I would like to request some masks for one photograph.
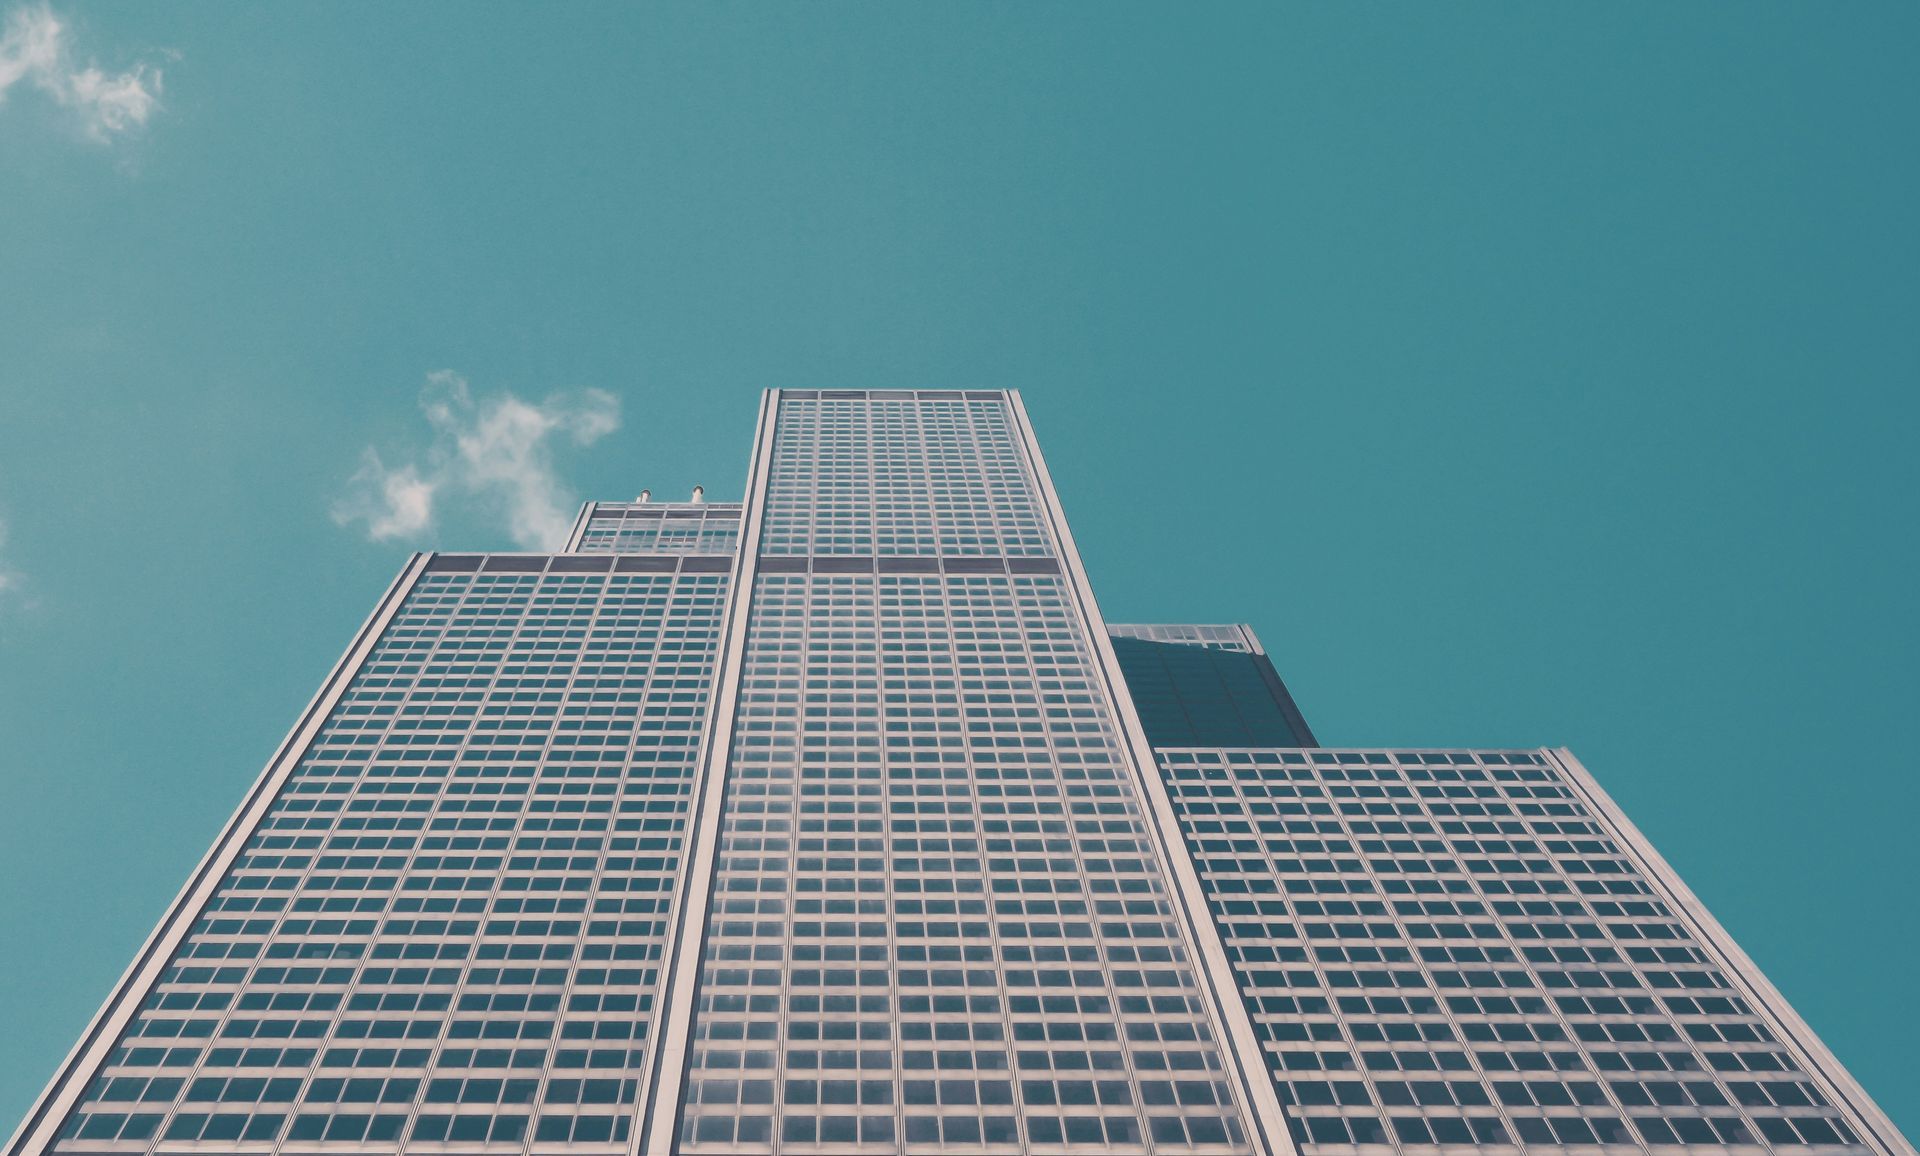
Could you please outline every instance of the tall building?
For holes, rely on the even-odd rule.
[[[70,1153],[820,1154],[967,1153],[1375,1156],[1530,1151],[1914,1156],[1912,1148],[1567,751],[1322,749],[1250,628],[1105,624],[1019,398],[1006,392],[783,390],[764,400],[743,503],[589,503],[560,554],[420,554],[408,562],[8,1145],[9,1156]]]

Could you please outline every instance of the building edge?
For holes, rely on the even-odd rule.
[[[1250,1014],[1233,975],[1230,959],[1206,898],[1203,884],[1183,837],[1154,752],[1132,699],[1030,420],[1018,390],[1008,390],[1006,396],[1061,556],[1062,570],[1084,622],[1095,659],[1107,687],[1142,798],[1144,817],[1173,887],[1168,899],[1179,915],[1198,958],[1196,970],[1206,996],[1209,1017],[1222,1031],[1221,1043],[1254,1130],[1254,1150],[1278,1156],[1298,1156]]]
[[[254,781],[208,851],[203,856],[84,1031],[5,1145],[4,1156],[29,1156],[46,1151],[80,1095],[99,1070],[133,1014],[137,1012],[215,889],[253,833],[345,690],[364,663],[432,557],[428,552],[412,554]]]
[[[1564,773],[1566,780],[1585,796],[1586,802],[1605,817],[1631,856],[1665,891],[1681,918],[1692,924],[1706,942],[1712,945],[1750,998],[1767,1010],[1816,1069],[1812,1074],[1825,1083],[1825,1089],[1869,1134],[1874,1146],[1891,1156],[1916,1156],[1916,1150],[1870,1096],[1666,860],[1568,748],[1540,748],[1539,753]]]
[[[1314,734],[1268,652],[1264,648],[1250,624],[1237,624],[1252,650],[1256,668],[1285,719],[1306,748],[1317,748],[1322,745]]]
[[[579,552],[579,547],[585,531],[590,522],[599,502],[590,500],[583,503],[570,530],[566,541],[560,552],[569,554]]]
[[[781,390],[764,391],[743,500],[740,534],[734,557],[722,629],[724,641],[716,660],[705,729],[696,765],[683,868],[670,929],[662,953],[654,1023],[650,1032],[628,1149],[630,1156],[670,1156],[677,1144],[707,928],[709,924],[734,725],[758,565],[758,547]]]

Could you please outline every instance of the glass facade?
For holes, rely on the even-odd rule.
[[[708,699],[727,573],[612,573],[609,559],[441,555],[428,563],[256,826],[68,1121],[53,1151],[144,1151],[174,1143],[459,1145],[516,1151],[525,1146],[625,1147],[668,906],[682,862],[690,781]]]
[[[1312,747],[1318,744],[1271,662],[1247,628],[1238,626],[1116,626],[1108,628],[1116,658],[1149,740],[1154,746]]]
[[[738,503],[624,503],[589,502],[569,552],[600,554],[733,555],[738,546],[742,508]]]
[[[1110,1151],[1246,1151],[1248,1141],[1169,901],[1163,868],[1150,846],[1085,625],[1066,588],[1056,556],[1005,399],[888,398],[803,399],[783,405],[774,435],[766,514],[767,567],[754,591],[720,847],[719,875],[694,1034],[697,1042],[680,1143],[687,1152],[810,1150],[815,1146],[1036,1152],[1093,1144]],[[879,572],[880,559],[943,561],[946,572]],[[820,550],[805,574],[794,564],[803,550]]]
[[[1160,757],[1235,962],[1240,989],[1260,1023],[1268,1070],[1291,1109],[1295,1141],[1310,1153],[1349,1154],[1369,1145],[1708,1146],[1741,1149],[1823,1146],[1868,1150],[1842,1111],[1680,905],[1657,884],[1565,766],[1550,752],[1167,750]]]
[[[1103,623],[1017,395],[999,391],[774,391],[765,403],[744,503],[589,503],[564,553],[414,557],[12,1140],[6,1153],[442,1153],[616,1156],[1163,1153],[1352,1156],[1486,1152],[1913,1156],[1911,1148],[1566,751],[1321,750],[1251,630],[1238,626],[1112,626]]]

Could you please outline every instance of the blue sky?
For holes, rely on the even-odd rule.
[[[0,651],[0,1117],[22,1113],[409,550],[538,542],[581,496],[739,494],[758,390],[770,386],[979,386],[1023,389],[1109,618],[1253,622],[1322,739],[1337,745],[1571,745],[1895,1119],[1920,1133],[1909,1040],[1920,1034],[1913,746],[1920,280],[1920,155],[1912,146],[1920,8],[1912,5],[886,6],[19,5],[0,4]]]

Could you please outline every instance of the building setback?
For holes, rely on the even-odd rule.
[[[408,562],[6,1148],[9,1156],[61,1153],[813,1154],[968,1153],[1384,1156],[1470,1150],[1914,1156],[1911,1147],[1568,752],[1322,749],[1251,630],[1242,626],[1110,626],[1103,621],[1019,397],[1009,392],[777,390],[764,399],[744,503],[588,503],[563,553],[417,555]]]

